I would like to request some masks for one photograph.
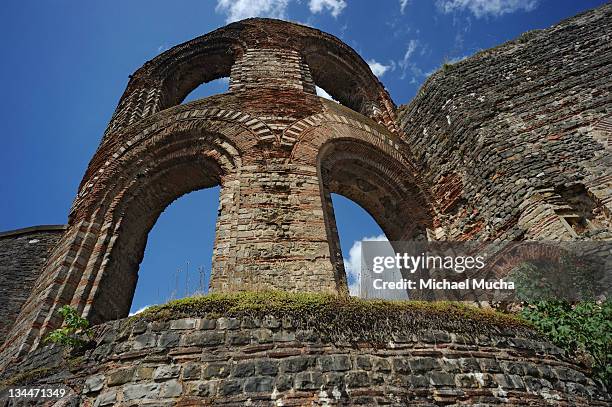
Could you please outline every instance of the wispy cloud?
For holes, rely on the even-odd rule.
[[[400,79],[404,79],[410,76],[410,84],[416,84],[424,77],[424,73],[414,61],[412,57],[414,56],[416,51],[419,46],[419,41],[415,39],[411,39],[408,43],[402,59],[398,63],[402,73],[401,74]]]
[[[473,14],[476,18],[480,18],[489,16],[496,17],[521,10],[528,12],[533,10],[538,6],[539,0],[438,0],[436,3],[437,7],[444,13],[450,13],[467,10]]]
[[[326,9],[328,9],[333,17],[336,17],[343,11],[347,4],[346,4],[345,0],[309,0],[309,10],[313,13],[322,13]]]
[[[367,63],[374,74],[375,75],[379,78],[383,76],[385,72],[386,72],[392,68],[392,65],[384,65],[378,62],[373,59],[369,59],[371,60],[367,60]]]
[[[289,4],[289,0],[218,0],[217,5],[215,10],[219,13],[226,14],[226,22],[228,23],[252,17],[267,17],[283,19],[286,18],[286,12]]]
[[[227,23],[253,17],[265,17],[283,19],[287,19],[287,11],[290,3],[297,0],[217,0],[217,4],[215,9],[217,13],[225,14]],[[328,11],[333,17],[337,17],[345,9],[347,5],[345,0],[309,0],[308,7],[311,13],[322,13]]]
[[[408,44],[402,60],[400,63],[400,67],[404,67],[409,64],[410,60],[412,56],[416,50],[418,45],[418,40],[413,39],[411,40],[410,40]]]
[[[344,258],[344,266],[349,286],[349,294],[355,296],[359,295],[360,290],[361,272],[361,251],[362,241],[389,241],[384,235],[379,235],[377,236],[365,237],[360,241],[355,241],[348,253],[348,258]]]
[[[400,11],[403,15],[404,13],[406,8],[409,2],[409,0],[399,0],[400,6]]]

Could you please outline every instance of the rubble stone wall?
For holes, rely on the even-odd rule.
[[[23,304],[29,296],[36,280],[39,276],[49,253],[65,230],[65,226],[61,225],[40,226],[0,233],[0,345],[4,340],[6,335],[12,326]]]
[[[510,42],[482,52],[457,63],[445,65],[425,83],[414,100],[398,109],[398,118],[420,174],[432,190],[441,212],[436,237],[451,239],[508,239],[546,239],[555,240],[612,238],[610,223],[612,212],[612,156],[610,138],[612,55],[612,5],[608,4],[562,22],[548,29],[529,32]]]
[[[368,210],[390,239],[426,238],[459,240],[582,239],[609,239],[612,204],[612,165],[610,156],[612,49],[612,5],[606,5],[541,31],[527,33],[516,40],[441,69],[428,80],[411,103],[398,109],[363,59],[339,39],[311,28],[277,20],[250,19],[232,24],[164,52],[133,73],[100,145],[87,169],[70,212],[68,228],[53,249],[33,288],[13,295],[21,298],[30,293],[0,349],[0,371],[39,347],[44,336],[62,324],[56,309],[68,303],[96,325],[128,315],[148,232],[166,205],[189,191],[220,185],[221,192],[211,284],[212,291],[275,289],[290,291],[323,291],[345,295],[347,290],[330,194],[341,193]],[[201,83],[230,75],[230,92],[181,105],[184,96]],[[319,98],[312,92],[316,83],[341,103]],[[503,356],[505,344],[497,343]]]
[[[496,333],[483,334],[478,328],[466,331],[467,325],[456,330],[425,330],[393,335],[386,344],[335,343],[313,330],[295,328],[290,319],[264,318],[187,318],[162,321],[128,323],[124,320],[110,322],[96,327],[96,345],[83,355],[65,354],[58,347],[46,347],[34,352],[19,366],[6,371],[2,379],[12,378],[16,369],[21,376],[13,386],[26,383],[30,386],[48,384],[66,385],[71,389],[72,399],[83,405],[169,405],[259,406],[352,405],[491,405],[510,406],[543,405],[608,406],[607,396],[582,367],[565,357],[562,351],[531,332],[514,328],[498,329]],[[357,337],[347,331],[347,337]]]

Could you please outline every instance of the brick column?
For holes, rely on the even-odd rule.
[[[237,92],[252,89],[261,89],[292,90],[301,91],[312,94],[316,93],[315,86],[308,67],[298,52],[286,49],[249,49],[232,65],[229,88],[230,92]]]
[[[224,291],[272,289],[294,291],[314,291],[336,293],[346,293],[346,283],[343,271],[334,266],[324,214],[321,189],[315,166],[286,164],[281,160],[243,166],[238,174],[223,183],[210,288],[214,292]]]

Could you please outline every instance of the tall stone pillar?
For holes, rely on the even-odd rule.
[[[275,289],[294,291],[314,291],[346,294],[346,281],[342,264],[334,261],[329,246],[338,247],[337,234],[333,234],[336,241],[330,242],[327,232],[322,190],[317,172],[316,157],[312,157],[310,165],[288,163],[286,152],[278,151],[270,144],[263,143],[256,147],[262,151],[246,159],[237,172],[223,179],[210,288],[214,292],[225,291]],[[232,66],[229,91],[239,96],[247,94],[255,98],[260,94],[279,92],[289,93],[298,96],[303,93],[315,95],[315,87],[308,67],[297,52],[284,49],[248,49]],[[274,130],[285,126],[295,119],[269,109],[266,122]]]

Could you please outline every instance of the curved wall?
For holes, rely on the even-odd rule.
[[[30,294],[36,280],[39,276],[48,254],[58,241],[66,228],[64,225],[46,225],[32,227],[0,233],[0,345],[4,339],[10,329],[19,313],[21,307]]]
[[[430,185],[441,211],[440,226],[436,231],[437,237],[455,239],[582,239],[611,239],[610,218],[612,211],[612,160],[610,138],[612,56],[612,5],[608,4],[560,23],[546,30],[527,32],[517,39],[451,65],[446,65],[429,79],[412,102],[398,109],[398,117],[418,169],[426,183]]]
[[[397,406],[416,405],[429,406],[454,404],[500,406],[549,405],[608,406],[608,396],[587,376],[588,372],[563,355],[562,351],[524,328],[493,327],[471,321],[432,322],[423,316],[415,316],[413,331],[393,333],[386,344],[371,345],[366,341],[355,341],[362,335],[347,328],[342,333],[352,341],[331,341],[314,329],[296,329],[289,318],[278,319],[272,316],[231,318],[221,317],[188,318],[159,321],[130,323],[125,320],[114,321],[96,327],[96,347],[82,355],[70,355],[63,357],[59,348],[47,347],[33,352],[19,367],[20,379],[11,385],[63,385],[70,389],[72,398],[61,401],[97,406],[114,405],[204,405],[219,406],[392,405]],[[9,369],[2,378],[10,378],[14,372]]]

